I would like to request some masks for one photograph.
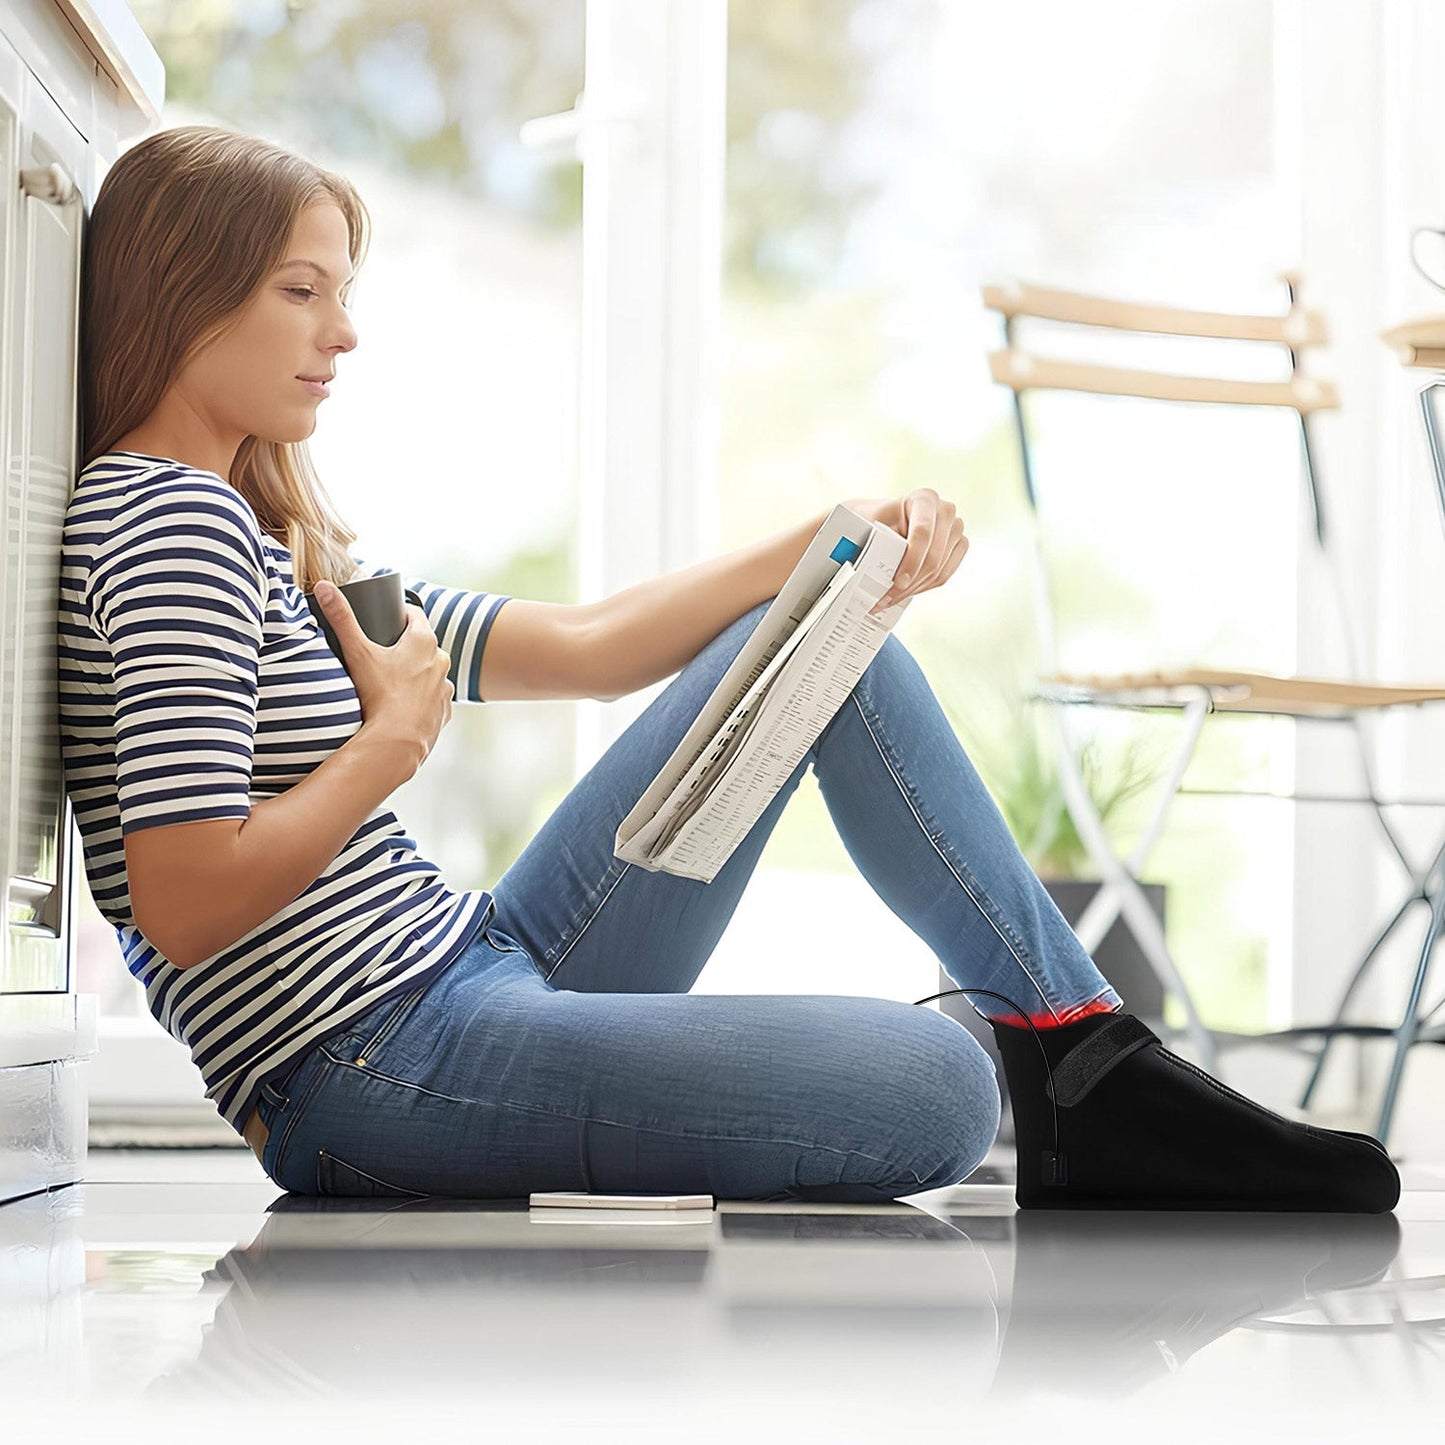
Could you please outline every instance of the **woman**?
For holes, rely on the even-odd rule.
[[[203,126],[154,133],[121,155],[101,186],[87,230],[83,284],[84,465],[65,520],[60,598],[62,751],[92,890],[160,1022],[189,1048],[222,1115],[253,1144],[269,1177],[297,1193],[519,1197],[538,1190],[705,1192],[728,1198],[883,1201],[965,1179],[996,1135],[1001,1098],[988,1054],[947,1015],[880,998],[689,995],[785,805],[810,765],[845,846],[876,893],[930,946],[997,1033],[1018,1127],[1020,1206],[1387,1211],[1399,1196],[1396,1169],[1375,1140],[1290,1123],[1165,1051],[1100,974],[1022,857],[913,658],[894,635],[711,884],[622,864],[612,853],[616,827],[692,722],[822,521],[582,608],[408,581],[422,599],[393,648],[370,643],[332,583],[387,569],[360,563],[306,458],[323,386],[358,340],[345,301],[365,249],[366,213],[351,184],[272,144]],[[384,803],[424,762],[458,699],[613,697],[678,674],[564,800],[494,889],[451,890]],[[907,537],[897,597],[937,587],[957,570],[968,544],[952,505],[926,490],[848,504]],[[349,665],[332,654],[304,599],[315,589]]]

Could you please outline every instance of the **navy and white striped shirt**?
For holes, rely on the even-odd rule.
[[[294,901],[229,946],[183,971],[165,958],[135,926],[125,871],[123,836],[146,828],[211,819],[248,817],[253,805],[295,786],[360,729],[358,693],[294,582],[289,549],[265,533],[241,493],[215,473],[167,459],[119,450],[94,459],[80,474],[64,519],[59,585],[58,708],[65,785],[81,836],[87,880],[100,913],[115,926],[127,967],[143,983],[151,1012],[190,1052],[220,1113],[240,1133],[264,1082],[374,1005],[439,973],[492,916],[488,889],[452,890],[387,807],[377,807],[331,863]],[[449,653],[456,702],[482,703],[478,685],[485,638],[507,595],[466,591],[403,578],[418,595],[441,647]],[[354,559],[362,576],[389,570]]]

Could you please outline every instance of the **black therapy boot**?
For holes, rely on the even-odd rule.
[[[1289,1120],[1246,1098],[1164,1047],[1152,1030],[1131,1013],[1095,1013],[1068,1025],[1041,1029],[989,1020],[1005,1066],[1019,1152],[1016,1199],[1020,1208],[1337,1211],[1381,1214],[1392,1209],[1400,1196],[1400,1176],[1384,1147],[1370,1136],[1323,1129]]]

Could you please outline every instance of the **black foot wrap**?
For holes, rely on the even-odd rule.
[[[1246,1098],[1172,1052],[1138,1018],[1123,1012],[1091,1015],[1067,1025],[1038,1031],[991,1020],[1008,1082],[1018,1142],[1017,1202],[1021,1208],[1099,1208],[1386,1212],[1399,1198],[1400,1178],[1384,1147],[1370,1137],[1293,1122]],[[1060,1134],[1057,1158],[1054,1149],[1054,1117]]]

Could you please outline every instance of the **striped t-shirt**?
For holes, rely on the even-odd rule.
[[[357,692],[294,581],[289,549],[264,532],[243,495],[217,474],[172,460],[119,450],[94,459],[81,473],[65,513],[60,564],[58,630],[58,707],[65,786],[80,833],[88,884],[100,913],[115,926],[127,967],[143,983],[150,1011],[190,1052],[221,1115],[240,1133],[266,1079],[281,1076],[315,1044],[381,1002],[434,976],[459,954],[494,912],[488,889],[452,890],[390,809],[376,808],[332,862],[292,903],[219,952],[185,970],[171,964],[135,926],[127,884],[123,837],[148,827],[248,815],[253,805],[295,786],[360,729],[362,718]],[[461,590],[404,577],[419,597],[440,646],[449,653],[456,702],[482,703],[478,688],[484,642],[506,595]],[[354,558],[363,576],[389,570]]]

